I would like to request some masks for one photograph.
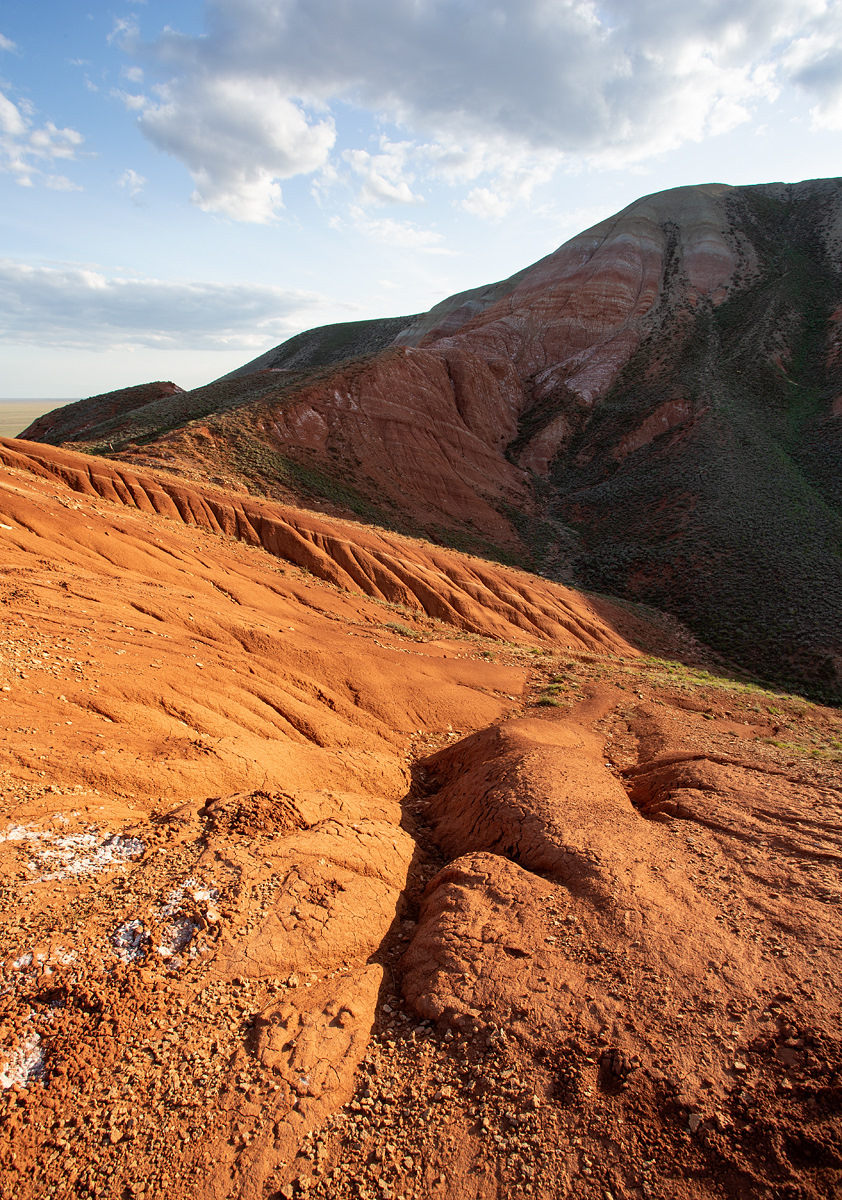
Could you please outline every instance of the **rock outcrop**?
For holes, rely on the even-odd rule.
[[[191,464],[194,470],[277,495],[326,500],[335,510],[490,553],[526,555],[552,575],[670,610],[727,656],[760,674],[829,697],[842,695],[842,571],[838,549],[842,535],[842,426],[837,413],[842,386],[839,328],[842,301],[842,180],[828,179],[789,185],[684,187],[645,197],[507,280],[453,296],[420,317],[373,323],[370,330],[327,326],[275,349],[225,380],[120,417],[96,421],[80,407],[78,427],[63,434],[149,465]],[[376,352],[340,362],[344,354],[370,345]]]

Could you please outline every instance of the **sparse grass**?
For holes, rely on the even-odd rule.
[[[308,330],[289,339],[276,350],[267,366],[277,369],[304,371],[334,366],[344,361],[379,352],[387,347],[394,339],[415,317],[409,316],[336,323]]]
[[[412,629],[398,622],[386,622],[380,627],[403,637],[418,642],[424,642],[428,638],[422,633]]]
[[[426,530],[426,535],[437,543],[466,554],[472,555],[488,561],[497,562],[503,565],[529,570],[532,565],[532,556],[528,549],[517,547],[505,547],[487,538],[479,531],[467,526],[444,526],[437,524],[430,524]]]
[[[842,762],[842,747],[839,742],[833,740],[817,744],[806,741],[799,741],[787,740],[775,737],[760,739],[765,743],[794,756],[800,757],[804,756],[826,762]]]
[[[842,301],[842,278],[828,257],[819,232],[827,215],[823,195],[775,199],[749,188],[734,192],[734,226],[748,232],[759,256],[758,271],[717,308],[664,308],[660,322],[640,346],[551,469],[549,486],[542,485],[547,515],[574,529],[582,546],[573,563],[577,583],[595,591],[640,600],[673,613],[720,654],[780,687],[803,690],[818,701],[839,703],[842,695],[834,661],[839,647],[839,613],[842,600],[842,493],[839,470],[840,440],[823,419],[842,382],[827,364],[828,316]],[[687,401],[694,416],[680,431],[668,431],[618,463],[612,450],[659,405],[678,396]],[[560,394],[556,404],[574,403]]]
[[[803,710],[808,703],[801,697],[794,694],[777,692],[759,683],[735,674],[720,674],[701,668],[689,666],[676,661],[647,656],[641,663],[641,669],[653,673],[648,676],[649,682],[662,682],[688,689],[706,687],[733,692],[740,695],[784,701],[800,706]]]

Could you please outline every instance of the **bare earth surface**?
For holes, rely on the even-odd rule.
[[[842,1055],[839,1026],[842,719],[837,712],[709,673],[703,651],[681,630],[519,572],[365,527],[31,443],[0,440],[0,973],[0,1197],[43,1196],[473,1198],[544,1197],[842,1197]]]

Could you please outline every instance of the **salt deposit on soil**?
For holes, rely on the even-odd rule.
[[[179,914],[171,919],[160,931],[159,935],[160,939],[156,949],[157,953],[163,957],[168,958],[178,955],[188,947],[199,925],[184,914]]]
[[[122,961],[128,963],[142,958],[145,952],[144,944],[148,939],[148,934],[140,920],[135,919],[119,924],[111,936],[111,943],[115,953]]]
[[[0,837],[0,842],[29,842],[34,857],[26,867],[42,881],[58,880],[69,877],[83,877],[96,874],[110,867],[140,858],[145,850],[145,844],[141,839],[130,836],[109,833],[104,836],[100,830],[93,829],[79,834],[59,834],[31,826],[12,824]]]
[[[214,887],[199,887],[195,878],[188,878],[182,885],[172,890],[156,914],[158,920],[162,922],[159,932],[159,939],[156,950],[159,955],[165,958],[175,957],[187,949],[200,927],[200,923],[181,910],[186,896],[190,895],[195,904],[205,908],[208,914],[215,915],[213,904],[219,897],[219,890]],[[190,953],[195,954],[195,946]]]
[[[44,1076],[44,1053],[40,1046],[40,1037],[34,1030],[16,1048],[5,1063],[0,1060],[0,1087],[7,1089],[13,1086],[37,1081]]]

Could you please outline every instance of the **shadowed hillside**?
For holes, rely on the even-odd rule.
[[[303,370],[331,365],[342,360],[376,352],[389,346],[403,330],[418,318],[411,316],[332,324],[316,328],[297,335],[221,378],[226,379],[237,378],[262,370]]]
[[[726,657],[769,678],[829,699],[842,697],[842,180],[732,188],[714,183],[647,196],[508,280],[455,295],[420,317],[325,328],[295,338],[219,382],[100,421],[61,426],[64,439],[117,457],[213,477],[282,499],[296,496],[342,513],[532,566],[561,579],[664,608],[680,617]]]

